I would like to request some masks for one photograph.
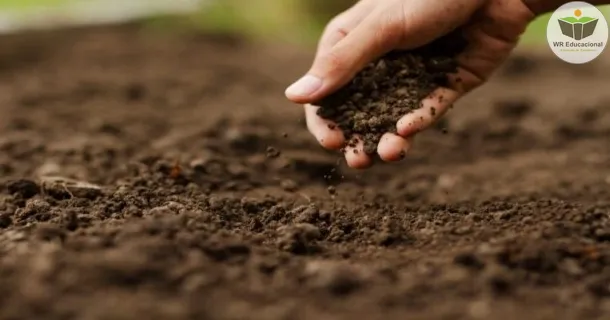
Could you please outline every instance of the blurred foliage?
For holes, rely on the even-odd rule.
[[[176,18],[158,17],[147,19],[151,26],[164,30],[170,30],[176,27],[193,27],[217,30],[217,31],[238,32],[253,36],[269,37],[291,42],[304,43],[315,43],[327,22],[334,16],[353,5],[358,0],[210,0],[211,2],[200,11],[189,16]],[[525,44],[538,43],[546,43],[546,26],[551,14],[547,14],[536,19],[529,27],[522,39]],[[55,5],[59,6],[70,2],[87,0],[0,0],[0,10],[7,9],[25,9],[42,5],[50,6]],[[610,6],[603,6],[602,11],[610,18]]]
[[[248,5],[244,5],[246,0],[222,0],[212,6],[212,10],[203,12],[199,18],[204,22],[200,25],[208,27],[241,31],[245,30],[252,34],[279,37],[286,40],[297,40],[310,43],[315,41],[326,24],[332,17],[346,9],[356,2],[355,0],[249,0]],[[531,23],[522,38],[522,44],[537,44],[546,43],[546,30],[551,14],[541,15]],[[610,6],[599,6],[603,13],[610,18]]]
[[[234,31],[257,36],[280,38],[285,41],[300,42],[313,42],[318,37],[327,21],[339,12],[343,11],[353,4],[355,0],[246,0],[220,0],[211,3],[195,17],[196,26],[224,31]]]
[[[73,0],[0,0],[0,10],[23,9],[31,8],[34,7],[38,7],[42,5],[49,6],[57,6],[62,5]]]
[[[341,12],[345,11],[358,1],[352,0],[336,0],[332,1],[324,0],[303,0],[307,5],[307,10],[309,14],[316,18],[318,23],[325,23]]]

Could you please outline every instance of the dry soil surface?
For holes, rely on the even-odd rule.
[[[609,319],[610,313],[610,79],[608,54],[592,64],[572,67],[546,54],[518,53],[490,82],[456,105],[443,123],[419,136],[404,162],[356,172],[345,167],[339,154],[322,150],[306,131],[301,108],[285,101],[282,90],[310,65],[311,50],[272,44],[249,43],[234,37],[187,33],[179,35],[126,26],[3,36],[0,41],[0,319],[565,319]]]

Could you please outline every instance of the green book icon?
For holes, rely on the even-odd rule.
[[[586,38],[590,36],[594,33],[596,27],[599,19],[595,18],[587,17],[583,17],[579,18],[575,17],[565,17],[558,20],[563,35],[567,36],[576,40],[581,40]]]

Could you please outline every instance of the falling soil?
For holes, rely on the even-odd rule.
[[[388,132],[395,133],[398,120],[407,114],[421,107],[421,100],[430,95],[436,88],[448,86],[448,75],[457,72],[456,56],[464,50],[466,43],[459,32],[454,32],[418,49],[409,51],[394,51],[369,64],[360,72],[346,86],[315,104],[320,107],[317,114],[322,118],[330,120],[341,129],[346,138],[348,146],[354,147],[358,141],[363,141],[365,154],[374,154],[382,135]]]
[[[302,110],[286,101],[282,90],[309,66],[311,50],[269,43],[252,43],[223,34],[165,33],[132,25],[30,33],[0,37],[0,319],[535,319],[610,319],[610,100],[607,91],[609,60],[601,57],[589,66],[572,66],[528,48],[526,56],[536,67],[503,73],[456,105],[443,123],[449,134],[433,130],[420,133],[413,149],[400,165],[378,165],[366,171],[349,170],[334,152],[326,152],[306,130]]]

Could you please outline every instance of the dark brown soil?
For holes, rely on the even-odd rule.
[[[412,153],[399,165],[380,165],[363,172],[346,169],[337,154],[324,151],[306,131],[301,108],[286,101],[282,90],[309,66],[312,51],[271,44],[251,44],[234,37],[198,34],[173,34],[124,26],[1,37],[0,45],[0,319],[608,319],[610,315],[610,101],[607,91],[609,59],[601,58],[591,65],[569,66],[549,55],[519,55],[536,67],[507,70],[456,105],[443,124],[449,134],[429,130],[419,135]]]
[[[459,33],[453,33],[416,50],[406,51],[394,51],[371,63],[355,76],[353,80],[345,86],[316,104],[320,107],[317,114],[325,119],[332,120],[343,132],[347,140],[346,144],[353,147],[361,139],[364,144],[364,152],[371,155],[376,153],[377,146],[383,134],[389,132],[396,133],[396,124],[400,118],[416,109],[420,108],[422,99],[430,95],[436,88],[448,86],[448,75],[457,72],[457,63],[455,58],[465,47],[466,43]]]

